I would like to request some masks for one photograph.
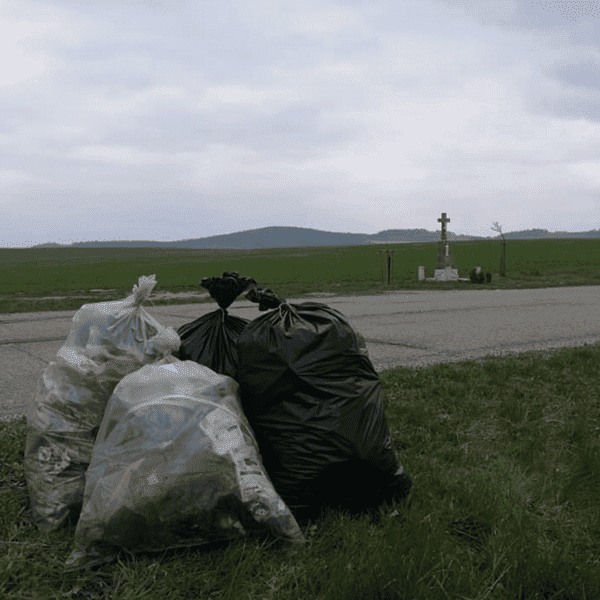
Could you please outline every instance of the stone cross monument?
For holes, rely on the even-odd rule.
[[[448,223],[451,221],[447,216],[447,213],[442,213],[442,217],[436,220],[441,223],[441,240],[442,244],[441,245],[442,247],[444,242],[446,245],[446,251],[445,256],[448,257],[449,253],[449,246],[447,242],[446,225]],[[441,267],[440,261],[438,256],[438,268]]]
[[[436,220],[441,223],[441,239],[438,245],[437,265],[434,274],[434,280],[440,281],[457,280],[459,279],[458,271],[454,262],[450,249],[450,245],[447,239],[446,230],[446,224],[450,222],[450,218],[447,218],[447,213],[442,213],[441,217]]]

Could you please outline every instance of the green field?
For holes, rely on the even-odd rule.
[[[283,297],[296,297],[316,292],[343,293],[378,293],[385,289],[464,289],[474,285],[469,282],[430,283],[417,281],[418,266],[425,265],[427,277],[432,277],[437,255],[437,243],[408,243],[399,244],[340,247],[321,247],[251,250],[194,250],[143,248],[128,249],[122,248],[0,249],[0,313],[46,310],[70,310],[90,301],[70,297],[98,289],[111,290],[100,299],[118,299],[128,294],[140,275],[156,274],[158,283],[154,291],[205,291],[198,286],[200,278],[219,275],[225,270],[233,270],[254,278],[263,287],[269,287]],[[475,265],[494,275],[491,283],[477,288],[510,288],[600,284],[600,240],[567,240],[517,240],[507,242],[506,278],[498,277],[500,246],[498,241],[453,242],[452,248],[460,276],[467,277]],[[383,266],[379,251],[385,248],[395,250],[392,286],[382,284]],[[68,297],[60,300],[43,300],[39,298],[52,295]],[[191,300],[159,300],[157,303],[183,303]]]
[[[0,597],[18,600],[100,599],[113,600],[527,600],[595,600],[600,597],[600,375],[600,346],[588,346],[545,353],[524,353],[514,357],[491,357],[478,361],[439,365],[425,369],[398,368],[381,374],[386,412],[395,448],[414,485],[412,504],[384,507],[374,520],[334,513],[304,527],[307,544],[297,549],[267,540],[252,539],[218,546],[140,555],[123,555],[118,563],[79,573],[65,572],[64,563],[72,548],[73,530],[43,533],[28,523],[29,512],[23,465],[26,419],[0,424]]]
[[[331,513],[305,527],[306,546],[292,548],[271,540],[252,539],[228,544],[152,554],[123,555],[117,563],[82,573],[66,572],[64,564],[72,549],[73,529],[44,534],[31,525],[23,462],[26,422],[24,418],[0,425],[0,598],[20,600],[98,599],[115,600],[335,600],[583,600],[600,598],[600,345],[408,369],[398,368],[381,373],[386,415],[396,450],[414,485],[411,504],[386,506],[373,518]],[[87,249],[0,250],[1,311],[78,309],[82,299],[40,300],[42,295],[73,295],[95,289],[111,289],[113,297],[124,298],[140,275],[157,274],[158,290],[178,291],[197,290],[199,278],[235,269],[288,298],[311,292],[378,293],[385,289],[478,289],[600,284],[600,244],[595,240],[555,241],[516,241],[507,243],[507,278],[498,278],[499,242],[463,242],[452,245],[460,274],[465,277],[476,264],[495,275],[491,284],[416,282],[417,266],[425,265],[431,277],[436,257],[436,244],[396,244],[394,285],[382,286],[379,247],[319,248],[254,251],[226,251]]]

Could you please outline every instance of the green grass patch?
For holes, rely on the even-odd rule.
[[[600,382],[600,345],[530,353],[415,369],[399,368],[381,373],[386,413],[396,449],[414,484],[411,507],[386,506],[374,520],[335,513],[306,527],[307,545],[296,549],[266,540],[252,540],[204,548],[122,557],[120,562],[83,573],[64,573],[64,563],[71,550],[72,530],[43,534],[28,524],[28,501],[23,470],[23,451],[26,427],[24,419],[0,424],[0,554],[0,597],[23,599],[88,598],[133,600],[228,599],[452,599],[591,599],[600,597]]]
[[[383,264],[379,251],[383,246],[318,247],[250,250],[201,250],[157,248],[94,248],[0,249],[0,313],[75,310],[84,303],[125,298],[141,275],[157,274],[156,292],[205,292],[198,284],[203,277],[219,275],[227,269],[255,278],[261,287],[270,287],[281,296],[291,298],[315,293],[346,294],[377,294],[389,290],[515,289],[600,284],[600,240],[515,240],[507,243],[507,277],[498,277],[500,245],[497,241],[479,241],[453,242],[452,249],[460,276],[466,278],[476,265],[493,274],[492,283],[474,284],[470,282],[418,282],[417,273],[419,265],[426,265],[426,277],[432,277],[437,258],[437,243],[413,243],[384,245],[396,251],[392,285],[383,284]],[[190,303],[198,300],[180,299],[153,300],[155,305]],[[59,299],[47,299],[48,296],[66,296]]]

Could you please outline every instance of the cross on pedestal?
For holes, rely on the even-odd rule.
[[[441,239],[445,241],[446,239],[446,224],[450,222],[450,218],[447,218],[447,213],[442,213],[442,217],[437,219],[437,221],[441,223],[442,230],[441,235]]]
[[[447,239],[447,234],[446,227],[450,220],[447,216],[447,213],[443,212],[441,218],[436,219],[441,225],[441,239],[438,244],[438,252],[436,270],[444,270],[448,268],[455,270],[456,268],[453,258],[450,251],[450,245]]]

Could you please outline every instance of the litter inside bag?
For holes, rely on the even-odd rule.
[[[257,439],[265,467],[277,491],[300,520],[317,516],[323,506],[343,507],[356,512],[376,507],[386,501],[405,496],[411,485],[393,449],[383,408],[381,383],[367,355],[364,339],[356,333],[345,316],[327,305],[313,302],[290,304],[277,298],[272,292],[253,289],[246,296],[266,309],[276,307],[249,323],[238,337],[239,364],[238,374],[243,408]]]
[[[167,356],[178,348],[180,341],[174,329],[163,327],[140,304],[148,297],[156,284],[155,275],[141,278],[130,296],[121,301],[86,304],[73,316],[71,329],[65,343],[58,352],[56,357],[41,374],[36,394],[27,416],[27,433],[25,453],[25,471],[31,502],[33,520],[39,529],[51,530],[72,522],[76,522],[83,499],[86,469],[90,461],[94,442],[108,400],[118,382],[126,375],[138,370],[142,366]]]
[[[181,339],[181,346],[176,356],[182,360],[190,360],[206,366],[215,372],[236,378],[238,361],[237,346],[237,340],[241,331],[249,321],[246,319],[228,314],[227,309],[239,294],[257,284],[253,279],[246,277],[240,277],[238,273],[225,271],[221,277],[209,277],[202,279],[201,285],[206,288],[217,302],[220,308],[180,327],[177,332]]]
[[[67,563],[70,569],[84,568],[115,559],[119,547],[135,552],[201,545],[213,541],[240,538],[250,533],[267,532],[291,542],[304,542],[304,537],[290,510],[276,492],[263,467],[253,433],[241,409],[236,381],[190,361],[182,361],[172,358],[142,368],[121,380],[110,399],[97,439],[87,477],[84,504],[75,534],[75,548]]]

